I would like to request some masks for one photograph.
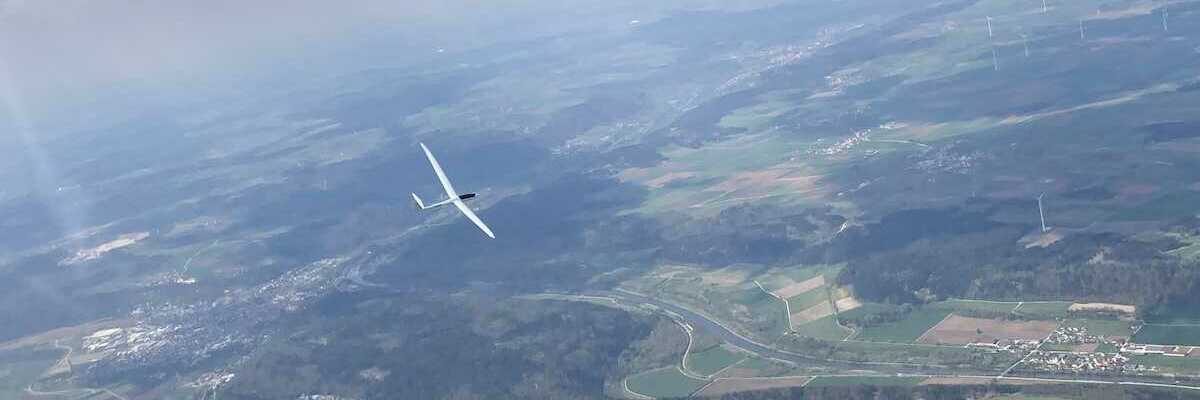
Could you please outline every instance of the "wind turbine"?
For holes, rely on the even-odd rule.
[[[1038,196],[1037,200],[1038,202],[1039,214],[1041,222],[1041,232],[1046,232],[1050,229],[1046,225],[1043,208],[1043,202],[1044,192]]]
[[[1046,0],[1042,0],[1042,6],[1043,4],[1042,12],[1044,15],[1047,11],[1047,5]]]
[[[1029,57],[1029,53],[1028,42],[1026,34],[1022,33],[1021,36],[1023,40],[1024,54],[1025,57]]]
[[[993,32],[991,22],[992,17],[988,16],[986,18],[989,36],[989,38],[993,38]]]
[[[1165,6],[1164,6],[1162,10],[1162,23],[1163,31],[1166,32],[1168,31],[1167,21],[1168,17],[1168,12]]]

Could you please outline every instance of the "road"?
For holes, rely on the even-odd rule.
[[[902,363],[878,363],[831,360],[774,348],[763,344],[741,335],[712,318],[678,305],[640,294],[626,291],[590,293],[589,298],[605,297],[628,305],[648,304],[657,307],[697,328],[719,337],[728,343],[763,357],[777,359],[801,365],[817,367],[827,367],[859,371],[864,375],[893,376],[978,378],[1004,380],[1031,380],[1058,383],[1101,384],[1156,387],[1195,390],[1200,390],[1200,386],[1182,385],[1168,379],[1145,377],[1115,377],[1111,380],[1104,380],[1099,377],[1091,379],[1082,379],[1077,376],[1062,374],[1043,374],[1039,376],[996,376],[997,371],[960,368],[931,368]]]
[[[121,400],[128,400],[128,399],[108,389],[98,388],[75,388],[52,391],[41,391],[34,388],[34,384],[30,384],[25,390],[26,393],[33,396],[67,396],[75,394],[84,394],[91,396],[99,393],[103,393],[114,398]],[[56,348],[66,350],[64,355],[51,369],[56,368],[61,365],[65,365],[69,363],[69,359],[73,353],[73,348],[69,346],[63,345],[56,339],[53,345]]]

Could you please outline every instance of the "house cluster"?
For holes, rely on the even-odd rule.
[[[1154,345],[1130,343],[1126,343],[1120,349],[1121,353],[1136,355],[1160,355],[1172,357],[1185,357],[1192,353],[1195,348],[1190,346]]]
[[[1119,354],[1058,352],[1034,351],[1021,365],[1026,368],[1046,371],[1076,373],[1109,372],[1130,372],[1145,369],[1140,365],[1129,363],[1129,357]]]
[[[1063,326],[1058,328],[1047,337],[1046,343],[1051,344],[1078,344],[1103,343],[1107,341],[1104,337],[1089,334],[1086,327],[1073,327]]]
[[[1040,344],[1040,340],[1030,340],[1020,339],[1002,340],[998,339],[992,342],[977,342],[968,344],[967,347],[971,348],[987,350],[995,352],[1013,352],[1022,353],[1031,351],[1037,348]]]

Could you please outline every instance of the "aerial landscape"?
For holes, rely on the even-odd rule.
[[[120,2],[111,6],[0,1],[0,285],[0,399],[607,399],[694,398],[751,399],[1200,399],[1200,75],[1200,0],[671,0],[656,2],[578,0],[416,1],[403,7],[365,0],[339,6],[272,0],[242,9]]]

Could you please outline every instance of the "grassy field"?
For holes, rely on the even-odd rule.
[[[710,376],[723,369],[740,361],[745,357],[743,354],[726,349],[722,346],[715,346],[703,351],[689,354],[687,365],[691,371],[701,375]]]
[[[889,362],[901,362],[918,364],[961,365],[993,366],[1000,367],[1011,365],[1018,357],[1005,353],[989,353],[958,346],[945,346],[913,345],[896,343],[847,341],[837,343],[837,348],[828,356],[834,359],[854,361]]]
[[[806,387],[845,386],[864,385],[879,386],[914,386],[919,385],[925,378],[913,377],[875,376],[818,376],[806,385]]]
[[[752,369],[761,371],[778,368],[781,364],[775,361],[757,357],[750,357],[738,365],[738,368]]]
[[[1200,324],[1200,312],[1192,307],[1182,306],[1171,306],[1164,311],[1145,317],[1146,322],[1156,324],[1186,324],[1191,323]]]
[[[1149,366],[1157,367],[1162,372],[1179,372],[1194,373],[1200,369],[1200,358],[1192,357],[1171,357],[1159,355],[1145,355],[1143,356],[1131,356],[1131,362]]]
[[[643,373],[627,378],[627,384],[631,391],[653,397],[687,397],[707,383],[707,381],[694,379],[683,375],[676,367],[672,366]]]
[[[0,398],[11,399],[23,398],[26,387],[36,381],[41,373],[56,363],[61,357],[63,352],[55,349],[37,350],[22,349],[20,350],[8,351],[0,353]]]
[[[1060,397],[1036,395],[1014,394],[1010,394],[1008,395],[1002,395],[994,397],[988,397],[987,400],[1069,400],[1072,398],[1066,397]]]
[[[1132,338],[1135,343],[1156,344],[1185,345],[1200,345],[1200,325],[1176,325],[1154,324],[1147,324]]]
[[[825,285],[787,299],[789,306],[794,313],[811,307],[828,300],[828,295]]]
[[[851,331],[838,325],[835,316],[831,315],[807,323],[799,326],[794,330],[798,335],[833,341],[840,341],[852,332]]]
[[[911,313],[902,320],[870,327],[864,328],[856,338],[860,340],[871,341],[911,343],[919,338],[922,334],[942,320],[952,312],[946,309],[924,308]]]
[[[1073,319],[1065,322],[1065,326],[1078,327],[1086,327],[1090,335],[1107,336],[1128,336],[1132,334],[1131,324],[1128,321],[1096,319]]]
[[[1044,318],[1048,319],[1068,316],[1068,308],[1074,303],[1070,302],[1061,302],[1056,301],[1052,302],[1028,302],[1021,304],[1021,306],[1014,311],[1018,314],[1030,318]]]
[[[942,309],[953,311],[972,311],[990,313],[1009,313],[1018,306],[1019,302],[999,302],[959,299],[953,299],[926,305],[927,308]]]

